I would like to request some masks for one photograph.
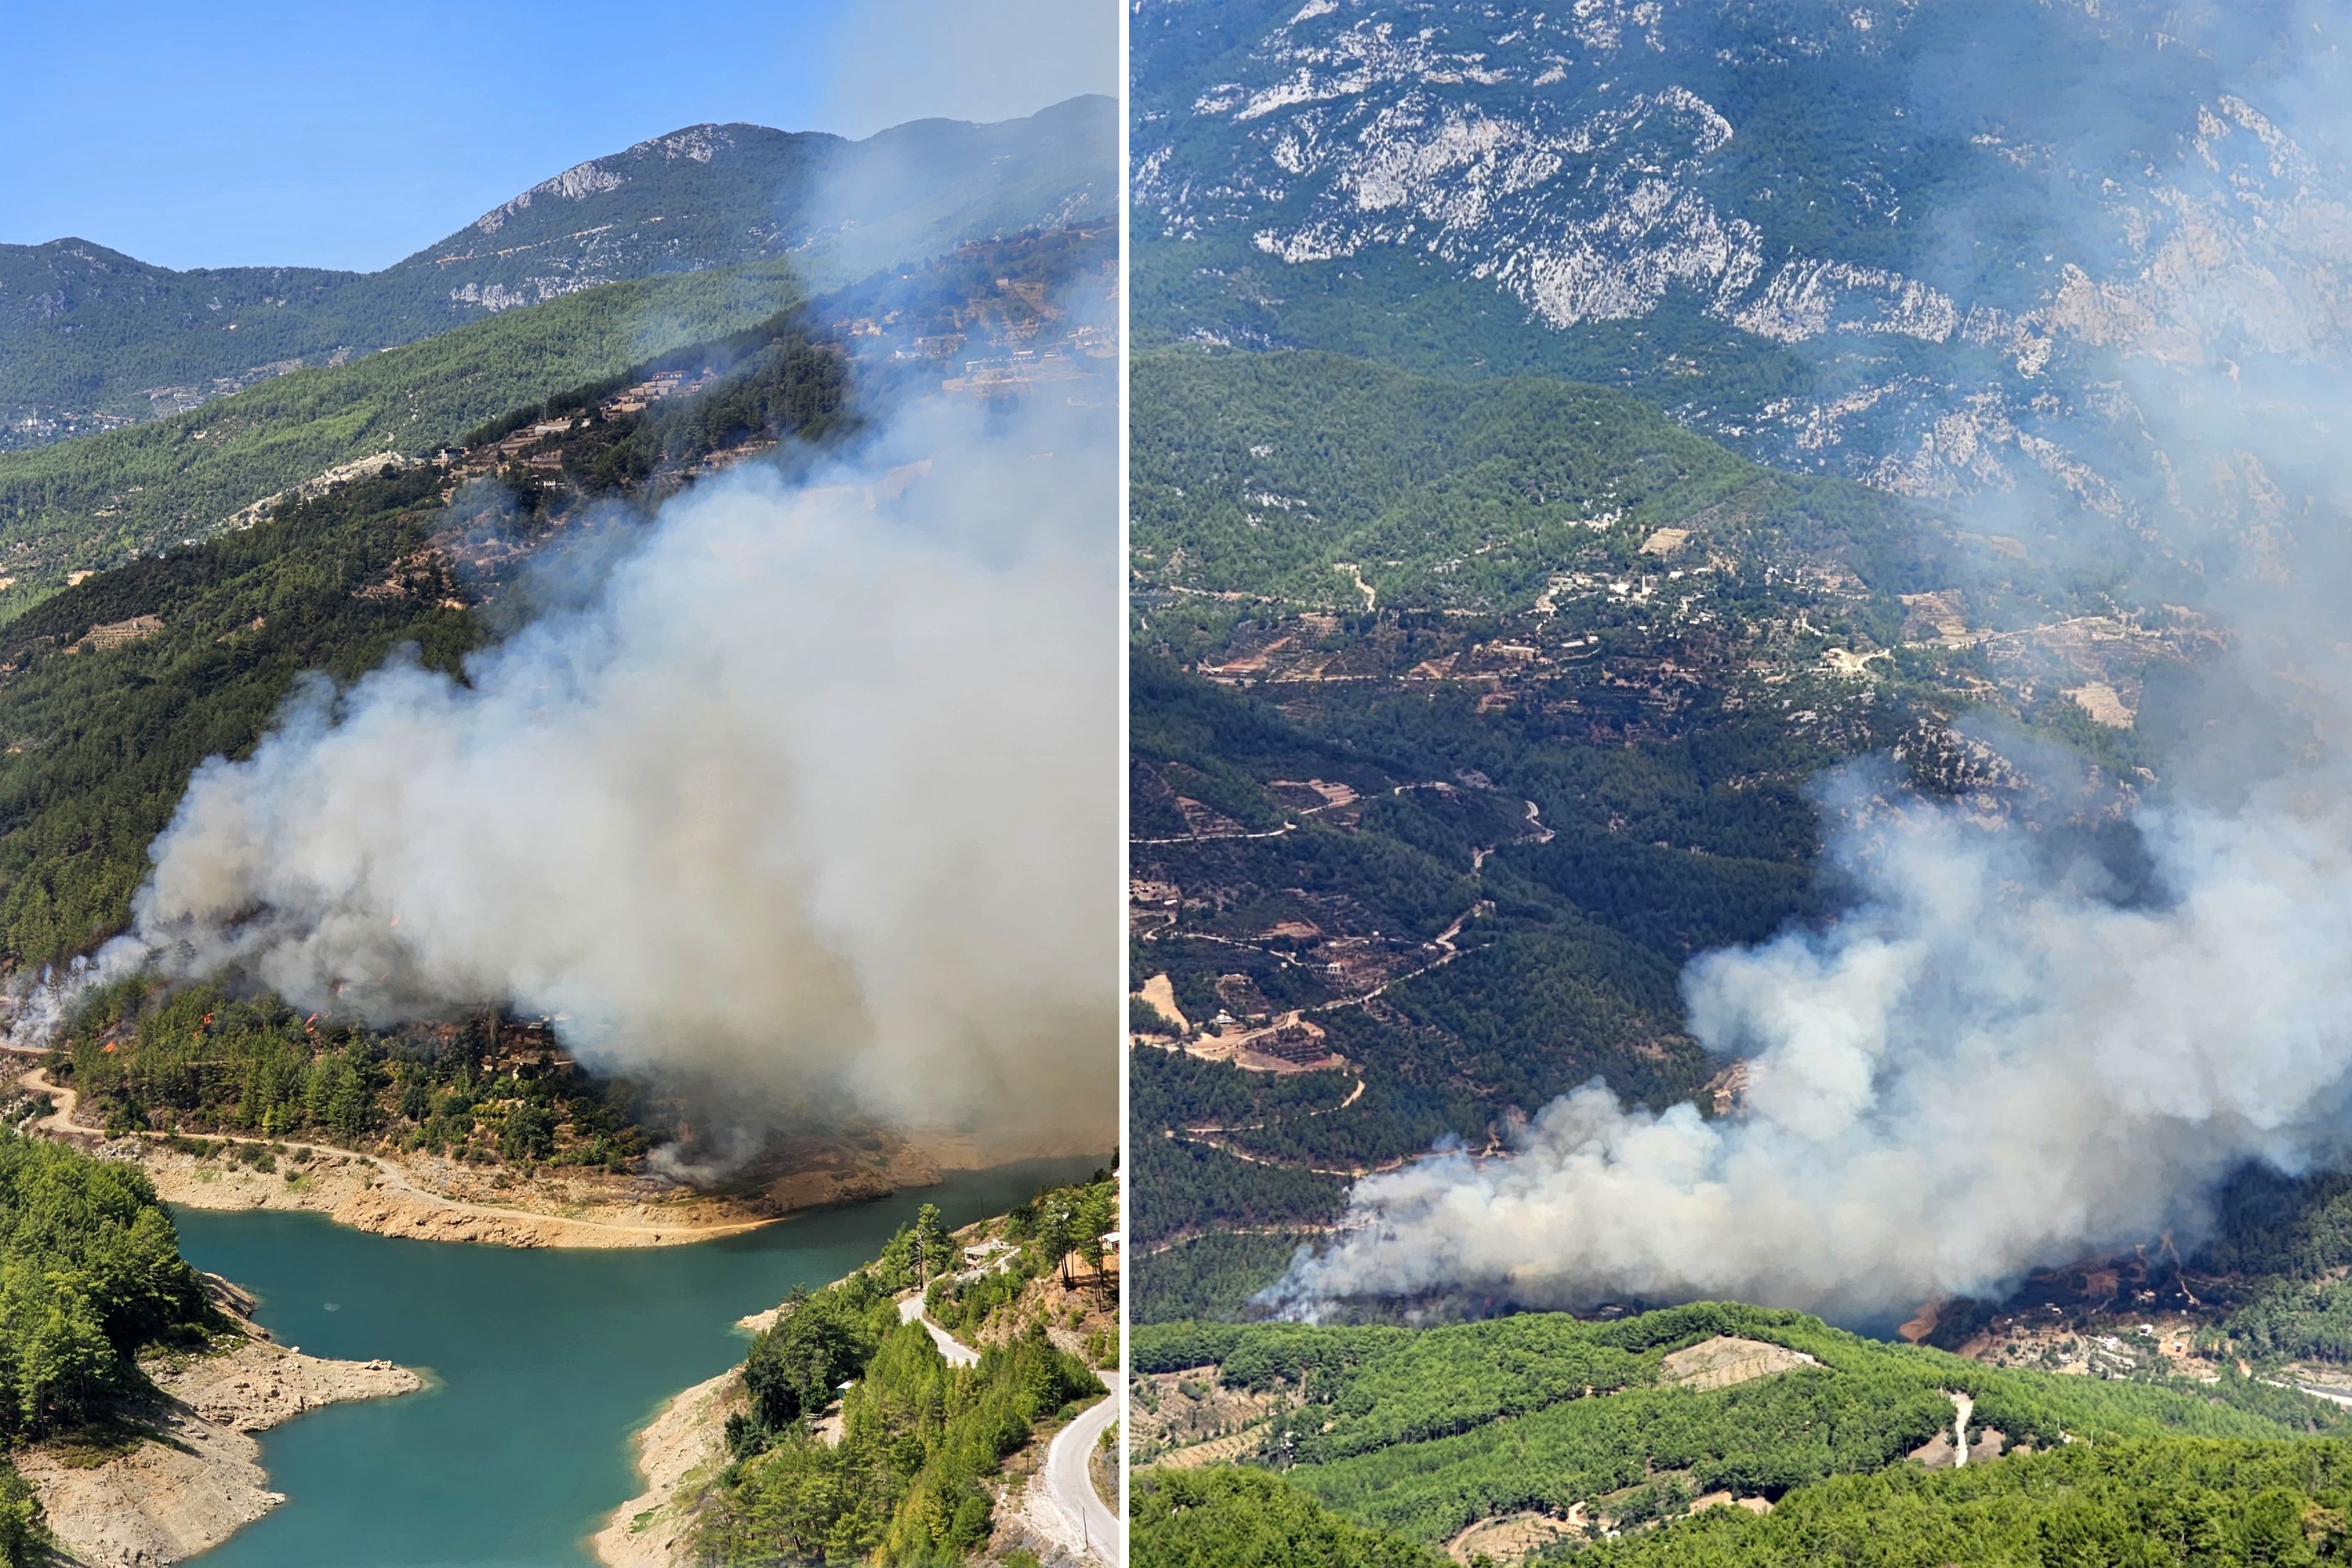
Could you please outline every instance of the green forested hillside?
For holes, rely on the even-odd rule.
[[[431,668],[450,669],[485,635],[469,611],[447,607],[435,580],[391,595],[362,595],[438,530],[440,475],[426,468],[391,479],[362,481],[253,528],[99,575],[47,601],[7,628],[0,700],[0,960],[11,967],[61,962],[122,927],[131,893],[148,872],[147,846],[168,821],[194,766],[209,754],[240,754],[256,742],[299,674],[314,668],[352,680],[405,643]],[[92,626],[127,623],[142,615],[159,618],[159,631],[117,647],[75,649]]]
[[[286,374],[186,415],[58,445],[0,456],[0,567],[16,582],[0,595],[0,618],[16,614],[71,571],[116,565],[126,557],[206,539],[235,510],[356,458],[389,451],[417,458],[458,442],[470,429],[512,408],[764,320],[799,297],[792,274],[779,268],[754,268],[606,286],[509,312],[351,363]]]
[[[1896,741],[1908,721],[1901,707],[1826,682],[1790,700],[1843,707],[1851,724],[1790,731],[1776,716],[1701,698],[1681,712],[1662,711],[1621,681],[1642,666],[1631,638],[1622,666],[1604,657],[1531,679],[1519,701],[1481,711],[1480,692],[1374,677],[1413,660],[1410,645],[1354,679],[1232,689],[1182,668],[1148,645],[1135,655],[1131,685],[1135,876],[1181,889],[1187,900],[1172,920],[1146,905],[1129,956],[1135,985],[1161,973],[1195,1027],[1218,1013],[1242,976],[1272,1015],[1300,1009],[1350,1066],[1271,1098],[1240,1069],[1141,1047],[1132,1056],[1139,1170],[1134,1230],[1151,1252],[1137,1264],[1137,1320],[1235,1312],[1290,1254],[1278,1237],[1219,1237],[1220,1230],[1310,1229],[1336,1213],[1349,1173],[1412,1157],[1450,1134],[1480,1142],[1511,1106],[1531,1110],[1601,1073],[1619,1092],[1657,1104],[1693,1095],[1717,1068],[1682,1031],[1677,971],[1691,952],[1717,942],[1757,939],[1810,908],[1816,825],[1803,783],[1837,756]],[[1303,811],[1281,780],[1345,781],[1360,797],[1345,807]],[[1211,805],[1236,826],[1194,834],[1171,803],[1179,795]],[[1621,692],[1637,717],[1623,731],[1593,733]],[[1431,627],[1430,644],[1464,637],[1456,624]],[[1380,968],[1332,973],[1370,952]],[[1354,1000],[1378,980],[1377,1003]]]
[[[2340,1439],[2292,1444],[2170,1436],[2090,1443],[1932,1474],[1908,1467],[1828,1479],[1790,1493],[1768,1515],[1724,1506],[1617,1540],[1555,1545],[1537,1561],[1602,1568],[2275,1568],[2340,1562],[2352,1541],[2352,1451]],[[1137,1479],[1129,1559],[1139,1568],[1237,1568],[1276,1561],[1309,1568],[1440,1568],[1448,1559],[1417,1542],[1355,1525],[1272,1474],[1224,1468],[1191,1472],[1149,1471]]]
[[[593,288],[343,364],[286,374],[186,415],[27,451],[0,454],[0,624],[20,615],[70,575],[208,539],[231,514],[354,459],[391,452],[423,458],[509,415],[500,434],[551,398],[645,367],[663,355],[711,345],[688,369],[727,369],[740,348],[724,341],[800,302],[806,276],[798,258]],[[809,307],[817,330],[839,333],[867,379],[878,384],[928,374],[932,386],[961,362],[915,351],[925,335],[986,355],[998,337],[1034,348],[1062,348],[1073,316],[1099,309],[1117,251],[1106,228],[1030,230],[960,245],[945,254],[898,264],[837,290]]]
[[[2260,1166],[2242,1171],[2218,1195],[2215,1232],[2179,1269],[2182,1281],[2222,1315],[2217,1331],[2231,1352],[2265,1366],[2286,1361],[2352,1363],[2352,1171],[2322,1170],[2292,1179]]]
[[[228,1322],[206,1302],[197,1275],[181,1256],[171,1218],[137,1167],[95,1158],[74,1149],[0,1128],[0,1563],[20,1568],[51,1561],[37,1494],[9,1462],[8,1452],[28,1442],[77,1436],[94,1426],[106,1440],[122,1401],[148,1387],[135,1357],[150,1345],[199,1346]]]
[[[1772,473],[1682,427],[1625,393],[1563,381],[1500,379],[1466,384],[1317,353],[1209,353],[1169,350],[1138,357],[1133,369],[1135,574],[1138,584],[1344,610],[1372,606],[1519,610],[1533,605],[1552,574],[1598,540],[1605,566],[1635,567],[1643,543],[1664,526],[1693,527],[1692,555],[1777,556],[1782,565],[1832,553],[1884,590],[1933,585],[1940,546],[1902,503],[1856,486]]]
[[[312,670],[348,682],[406,644],[428,668],[450,669],[488,633],[472,605],[496,586],[454,562],[450,549],[473,535],[528,547],[572,507],[634,487],[660,469],[680,478],[714,448],[780,436],[814,440],[848,417],[849,380],[842,362],[782,318],[729,346],[739,371],[699,395],[539,443],[575,477],[551,484],[535,469],[510,503],[492,486],[451,509],[445,473],[429,466],[352,483],[283,508],[266,522],[97,575],[39,604],[0,635],[0,965],[36,966],[86,951],[125,923],[131,895],[148,872],[147,847],[170,819],[193,768],[209,754],[241,755],[255,743],[299,674]],[[93,626],[131,627],[141,634],[110,645],[88,637]],[[404,352],[443,353],[461,332]],[[71,445],[30,455],[25,461],[74,454]],[[678,285],[705,289],[719,276],[704,274]]]
[[[1192,1471],[1148,1470],[1130,1479],[1129,1560],[1139,1568],[1254,1568],[1278,1563],[1286,1568],[1443,1568],[1450,1562],[1441,1552],[1404,1538],[1351,1523],[1274,1475],[1253,1469],[1222,1467]]]
[[[2172,1438],[2093,1443],[1930,1475],[1901,1468],[1872,1475],[1839,1478],[1792,1494],[1767,1517],[1717,1509],[1656,1532],[1610,1544],[1581,1561],[1601,1568],[1937,1568],[2035,1563],[2055,1568],[2113,1564],[2141,1568],[2255,1568],[2340,1562],[2352,1545],[2352,1452],[2340,1439],[2295,1444]]]
[[[2039,1448],[2165,1436],[2273,1440],[2352,1429],[2352,1418],[2320,1401],[2225,1373],[2220,1383],[2117,1382],[1991,1368],[1929,1349],[1862,1340],[1796,1313],[1705,1303],[1596,1323],[1539,1313],[1436,1329],[1167,1324],[1138,1329],[1131,1353],[1138,1373],[1155,1375],[1146,1405],[1181,1397],[1179,1373],[1271,1397],[1244,1452],[1350,1521],[1438,1546],[1474,1523],[1530,1511],[1555,1520],[1606,1517],[1613,1529],[1679,1512],[1692,1497],[1714,1492],[1784,1501],[1832,1477],[1878,1474],[1955,1426],[1956,1394],[1970,1396],[1970,1443]],[[1743,1355],[1770,1345],[1799,1353],[1715,1386],[1674,1353],[1708,1354],[1720,1335]]]
[[[921,1321],[901,1319],[896,1298],[932,1279],[932,1296],[941,1295],[940,1272],[963,1259],[928,1206],[914,1226],[903,1228],[876,1260],[834,1286],[785,1301],[779,1321],[755,1339],[741,1373],[748,1407],[727,1422],[729,1464],[701,1483],[684,1511],[701,1562],[734,1568],[789,1562],[863,1562],[896,1565],[964,1562],[990,1539],[994,1506],[990,1481],[1005,1458],[1029,1442],[1035,1427],[1101,1395],[1103,1381],[1049,1341],[1033,1289],[1016,1324],[1010,1310],[983,1342],[981,1320],[949,1324],[981,1352],[977,1366],[950,1366]],[[979,1279],[1018,1278],[1013,1294],[1066,1254],[1073,1236],[1051,1215],[1101,1216],[1113,1185],[1107,1175],[1083,1186],[1049,1189],[986,1230],[1015,1246],[1010,1273]],[[816,1429],[830,1407],[837,1410],[837,1437],[829,1443]]]
[[[175,1230],[143,1173],[121,1163],[99,1160],[66,1146],[0,1131],[0,1374],[7,1397],[0,1402],[0,1436],[11,1443],[69,1428],[100,1415],[108,1402],[142,1384],[132,1356],[149,1342],[205,1334],[219,1321],[204,1299],[195,1273],[179,1256]]]
[[[780,439],[791,461],[858,423],[852,365],[789,312],[690,352],[688,363],[732,366],[700,390],[633,411],[606,404],[611,377],[517,409],[474,433],[485,444],[541,419],[559,426],[511,447],[469,447],[449,471],[429,465],[340,485],[208,542],[138,561],[53,595],[0,634],[0,965],[27,975],[90,951],[127,924],[132,893],[151,871],[147,849],[175,810],[194,768],[207,756],[247,754],[305,674],[347,683],[404,648],[425,668],[457,672],[466,654],[515,622],[504,600],[541,544],[646,523],[655,498],[694,480],[710,460]],[[266,1140],[291,1139],[487,1163],[625,1172],[658,1137],[685,1134],[675,1107],[631,1084],[583,1073],[534,1029],[488,1016],[384,1030],[303,1017],[275,1001],[211,986],[174,989],[141,975],[81,997],[50,1070],[81,1095],[84,1118],[112,1131],[173,1131],[182,1151],[277,1165]]]
[[[1950,726],[1983,705],[2116,775],[2156,758],[2152,734],[2095,724],[2065,691],[2086,676],[2027,628],[2077,615],[2114,624],[2108,679],[2156,691],[2185,644],[2137,628],[2095,570],[2005,556],[1895,496],[1759,468],[1616,391],[1535,380],[1439,381],[1324,353],[1149,353],[1135,362],[1130,722],[1131,990],[1163,981],[1190,1029],[1142,1032],[1219,1061],[1263,1040],[1353,1093],[1343,1109],[1280,1105],[1236,1125],[1193,1100],[1209,1083],[1155,1091],[1139,1121],[1168,1146],[1138,1154],[1167,1178],[1138,1192],[1139,1315],[1234,1314],[1289,1255],[1284,1246],[1332,1218],[1346,1183],[1456,1137],[1476,1147],[1596,1075],[1629,1100],[1729,1107],[1738,1089],[1683,1030],[1679,972],[1701,950],[1758,940],[1822,910],[1813,781],[1842,760],[1894,753],[1911,784],[1937,793],[1984,788]],[[1133,1076],[1162,1075],[1148,1047]]]
[[[265,1141],[291,1139],[525,1166],[580,1166],[619,1173],[674,1129],[632,1084],[591,1076],[550,1050],[545,1034],[488,1016],[448,1024],[380,1030],[305,1016],[273,998],[243,999],[215,983],[173,990],[149,977],[135,976],[85,996],[56,1042],[49,1074],[81,1097],[80,1116],[113,1134],[166,1129],[180,1135],[177,1147],[204,1155],[276,1163]],[[188,1134],[230,1134],[217,1142]]]
[[[497,629],[495,606],[536,545],[578,532],[576,514],[596,504],[595,529],[642,526],[649,495],[691,480],[713,454],[780,438],[803,452],[856,422],[849,365],[787,313],[693,352],[733,370],[696,394],[605,416],[600,383],[568,390],[477,432],[486,441],[546,416],[564,428],[526,442],[500,484],[483,474],[501,454],[472,450],[451,473],[429,465],[341,485],[204,544],[143,559],[56,594],[5,627],[0,651],[0,967],[33,973],[91,949],[128,923],[131,894],[151,870],[147,852],[204,757],[248,752],[304,674],[347,683],[404,648],[426,668],[453,671]],[[539,1030],[488,1016],[387,1030],[303,1016],[273,999],[135,976],[80,998],[49,1070],[81,1096],[83,1117],[112,1132],[169,1131],[183,1152],[278,1165],[268,1141],[291,1139],[532,1168],[550,1164],[616,1173],[632,1169],[656,1138],[683,1134],[673,1109],[631,1084],[583,1073]]]

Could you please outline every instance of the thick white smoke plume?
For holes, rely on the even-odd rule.
[[[1834,924],[1696,960],[1683,976],[1691,1030],[1712,1052],[1749,1062],[1744,1108],[1711,1121],[1686,1105],[1654,1116],[1592,1085],[1544,1109],[1501,1157],[1446,1153],[1358,1184],[1341,1234],[1297,1261],[1269,1298],[1288,1313],[1313,1316],[1349,1298],[1466,1292],[1536,1307],[1727,1296],[1887,1325],[1930,1297],[1997,1294],[2029,1270],[2174,1233],[2183,1248],[2200,1239],[2216,1184],[2251,1161],[2294,1173],[2352,1155],[2352,813],[2343,784],[2352,708],[2345,607],[2352,583],[2352,471],[2337,423],[2352,377],[2342,262],[2352,254],[2337,12],[2287,5],[2198,8],[2274,108],[2250,151],[2285,194],[2271,206],[2210,152],[2225,123],[2195,95],[2223,90],[2158,47],[2116,68],[2107,107],[2059,123],[2148,123],[2195,110],[2196,136],[2163,142],[2170,200],[2190,238],[2147,258],[2141,284],[2165,330],[2098,363],[2098,413],[2118,448],[2143,442],[2162,481],[2144,513],[2123,499],[2025,520],[2030,529],[1956,517],[1990,533],[2032,532],[2038,560],[2083,563],[2088,581],[2132,558],[2161,563],[2144,605],[2193,602],[2233,648],[2199,671],[2220,679],[2188,700],[2134,827],[2153,868],[2147,888],[2120,889],[2095,865],[2052,868],[2042,835],[1913,798],[1864,772],[1832,786],[1830,855],[1853,899]],[[2078,180],[2083,255],[2129,255],[2147,234]],[[2258,8],[2284,40],[2265,76],[2255,65]],[[2005,216],[1990,206],[1951,226],[1968,247]],[[2054,169],[2098,168],[2099,146],[2050,149]],[[2261,243],[2221,244],[2217,213]],[[1994,495],[1974,504],[2031,511],[2042,501]],[[2155,134],[2128,159],[2156,176]],[[2149,5],[2150,26],[2187,22]],[[2039,26],[2028,6],[2001,26]]]
[[[1733,1298],[1868,1321],[1938,1296],[1994,1290],[2027,1266],[2198,1224],[2201,1194],[2234,1166],[2255,1157],[2291,1170],[2345,1152],[2352,1068],[2352,823],[2336,805],[2243,812],[2159,811],[2141,820],[2160,896],[2151,902],[2118,903],[2094,868],[2070,879],[2025,863],[2018,837],[1940,807],[1916,804],[1850,826],[1834,852],[1862,887],[1860,907],[1829,930],[1702,957],[1685,975],[1692,1028],[1705,1045],[1751,1062],[1745,1115],[1706,1121],[1687,1104],[1653,1117],[1593,1085],[1552,1104],[1504,1158],[1441,1157],[1361,1183],[1353,1193],[1349,1230],[1323,1256],[1302,1259],[1280,1291],[1288,1307],[1311,1313],[1334,1298],[1465,1287],[1531,1305],[1580,1306],[1611,1299]]]
[[[1115,669],[1115,475],[1108,416],[1062,410],[984,434],[980,415],[933,407],[904,423],[857,463],[795,488],[759,465],[679,496],[579,605],[551,612],[470,662],[466,684],[395,663],[337,696],[321,679],[301,691],[251,760],[200,768],[136,902],[136,931],[101,965],[155,957],[180,973],[250,973],[295,1004],[384,1022],[499,1003],[556,1016],[560,1036],[589,1063],[730,1085],[747,1118],[765,1101],[848,1103],[903,1123],[962,1126],[1016,1148],[1028,1131],[1114,1126]]]

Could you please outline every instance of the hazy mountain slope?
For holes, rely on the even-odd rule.
[[[173,272],[75,237],[35,246],[0,246],[0,447],[37,443],[188,407],[282,370],[400,344],[513,308],[616,280],[787,258],[811,287],[833,287],[892,262],[936,254],[964,239],[1104,216],[1116,211],[1116,110],[1109,100],[1088,97],[997,125],[920,121],[859,141],[742,124],[693,126],[564,171],[387,269],[365,274],[310,268],[240,268]]]
[[[0,574],[14,580],[0,595],[0,616],[21,612],[35,593],[75,570],[101,568],[139,553],[206,537],[241,507],[358,458],[390,451],[422,457],[510,408],[762,319],[799,296],[782,268],[773,267],[606,285],[335,366],[292,372],[190,413],[30,450],[0,455]]]
[[[70,574],[204,538],[246,507],[356,459],[394,452],[417,458],[460,439],[479,423],[687,344],[735,331],[800,299],[800,268],[788,259],[600,286],[469,323],[432,338],[344,363],[290,373],[189,413],[0,457],[0,621],[12,617]],[[1086,289],[1052,306],[1032,286],[1064,288],[1089,268],[1107,289],[1115,252],[1107,228],[1054,230],[954,247],[942,256],[894,267],[827,295],[818,308],[859,357],[879,363],[917,363],[916,338],[962,343],[982,355],[1071,310],[1087,321],[1108,321],[1110,308]],[[1082,335],[1094,353],[1108,349],[1099,330]]]
[[[2126,526],[2199,505],[2246,509],[2259,486],[2186,478],[2200,431],[2166,426],[2171,404],[2227,363],[2251,375],[2343,358],[2343,167],[2301,147],[2269,56],[2284,16],[2263,5],[2203,18],[2150,5],[1676,3],[1423,8],[1361,0],[1153,0],[1137,25],[1138,336],[1334,347],[1458,376],[1528,370],[1620,384],[1776,465],[1831,468],[1921,497],[2014,488]]]
[[[1279,1272],[1293,1237],[1332,1219],[1347,1178],[1410,1160],[1448,1135],[1479,1145],[1596,1074],[1634,1099],[1727,1103],[1734,1091],[1684,1029],[1676,972],[1700,948],[1759,938],[1809,908],[1818,821],[1805,783],[1839,758],[1903,744],[1943,711],[1952,650],[1906,637],[1906,595],[1948,588],[1955,547],[1906,502],[1843,481],[1776,473],[1746,461],[1617,391],[1536,380],[1437,381],[1329,354],[1163,352],[1133,362],[1132,982],[1182,1015],[1136,1025],[1137,1321],[1226,1313]],[[2045,697],[2029,721],[2093,728],[2070,700]]]
[[[629,315],[604,302],[667,299],[665,331],[682,331],[698,299],[721,321],[742,304],[732,271],[609,286],[338,369],[289,377],[203,412],[205,442],[178,420],[0,459],[0,466],[52,463],[58,485],[89,485],[91,450],[152,466],[148,498],[165,509],[233,479],[251,486],[270,463],[378,422],[397,436],[410,413],[452,424],[490,422],[479,445],[444,468],[416,464],[278,506],[261,521],[126,562],[87,553],[110,567],[43,598],[39,581],[19,582],[0,639],[0,967],[34,967],[86,952],[124,926],[131,893],[151,872],[147,848],[170,818],[198,761],[251,748],[302,669],[354,679],[403,642],[442,668],[499,629],[478,611],[541,544],[624,520],[623,498],[648,500],[715,462],[712,452],[808,441],[887,405],[895,377],[936,392],[947,365],[895,359],[892,338],[861,337],[878,361],[847,360],[794,311],[716,342],[692,340],[656,367],[627,357]],[[1034,348],[1056,347],[1026,300],[994,287],[999,278],[1069,304],[1100,285],[1107,234],[973,246],[950,264],[911,268],[856,291],[858,309],[898,314],[920,333],[955,319],[983,345],[982,310]],[[689,379],[674,396],[628,413],[609,374],[673,368]],[[554,411],[537,400],[469,412],[502,387],[557,375],[568,363],[603,368],[560,383]],[[310,411],[276,418],[263,398],[323,383]],[[562,430],[535,435],[529,426],[559,415]],[[573,429],[578,409],[614,408]],[[570,339],[546,330],[541,316],[577,330]],[[173,443],[152,450],[131,445],[159,434]],[[209,451],[225,444],[214,468],[189,454]],[[383,365],[383,378],[339,385]]]
[[[2028,818],[2050,803],[1983,735],[2076,757],[2088,800],[2132,800],[2181,738],[2181,672],[2207,644],[2200,621],[1859,484],[1753,465],[1622,391],[1529,378],[1438,379],[1317,352],[1157,351],[1132,363],[1131,984],[1153,1009],[1136,1021],[1137,1321],[1227,1314],[1282,1271],[1292,1242],[1336,1218],[1349,1180],[1418,1157],[1445,1137],[1496,1147],[1542,1106],[1599,1074],[1623,1097],[1732,1109],[1742,1080],[1685,1034],[1681,966],[1706,949],[1759,941],[1839,896],[1815,884],[1824,769],[1875,752],[1919,790]],[[2074,829],[2051,822],[2046,842],[2077,847]]]

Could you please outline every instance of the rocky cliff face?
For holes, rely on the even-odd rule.
[[[1530,334],[1606,344],[1578,374],[1643,385],[1697,426],[1780,465],[1829,468],[1930,500],[2019,489],[2131,530],[2217,500],[2246,521],[2275,477],[2244,470],[2182,490],[2208,433],[2175,426],[2206,378],[2341,364],[2352,220],[2344,171],[2302,145],[2318,113],[2258,8],[2213,18],[2201,34],[2177,6],[1994,0],[1983,5],[1589,0],[1557,5],[1387,4],[1385,0],[1288,0],[1279,7],[1156,0],[1138,15],[1137,226],[1172,269],[1192,255],[1231,281],[1189,320],[1147,321],[1167,336],[1303,342],[1285,305],[1314,287],[1374,289],[1409,259],[1418,299],[1446,289],[1501,298]],[[1712,373],[1727,353],[1781,369],[1735,389]],[[1460,369],[1490,368],[1486,343],[1462,346]]]

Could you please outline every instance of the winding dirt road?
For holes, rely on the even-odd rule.
[[[293,1140],[261,1138],[222,1133],[205,1135],[212,1141],[304,1151],[316,1157],[360,1161],[371,1167],[383,1186],[399,1195],[437,1211],[505,1222],[537,1221],[594,1232],[681,1242],[708,1239],[761,1228],[776,1221],[763,1219],[708,1226],[587,1219],[512,1206],[472,1203],[446,1195],[419,1183],[398,1163],[357,1151]],[[18,1077],[16,1084],[29,1093],[48,1096],[56,1107],[49,1115],[31,1124],[30,1131],[62,1140],[95,1140],[103,1137],[101,1130],[85,1126],[73,1120],[79,1100],[74,1091],[48,1081],[43,1067],[37,1064]],[[163,1134],[133,1134],[147,1142],[159,1142]]]

